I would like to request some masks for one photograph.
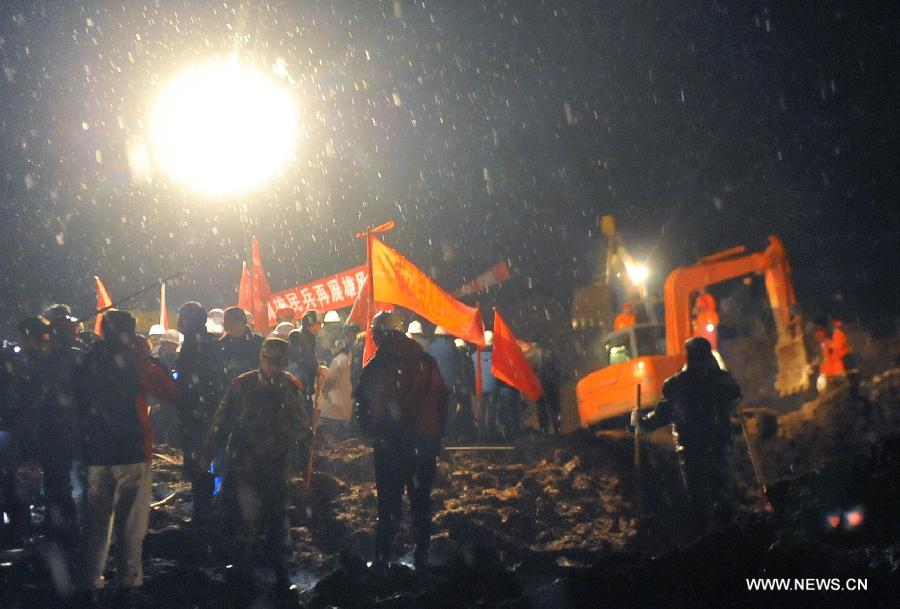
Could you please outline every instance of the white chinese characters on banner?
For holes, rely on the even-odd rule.
[[[299,285],[289,289],[272,294],[269,298],[267,307],[270,323],[274,327],[277,311],[286,308],[293,309],[298,319],[304,312],[311,309],[323,312],[330,310],[335,310],[352,306],[366,278],[366,265],[360,265],[337,274],[317,281]]]

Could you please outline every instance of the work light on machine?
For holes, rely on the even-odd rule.
[[[156,163],[163,168],[172,180],[201,193],[216,196],[237,195],[258,187],[277,174],[293,154],[299,128],[298,111],[291,94],[274,79],[261,71],[233,59],[210,61],[192,66],[176,76],[164,86],[155,103],[150,120],[150,142]]]
[[[646,265],[637,263],[639,264],[629,264],[625,266],[630,280],[634,285],[639,286],[645,285],[649,277],[649,270]]]

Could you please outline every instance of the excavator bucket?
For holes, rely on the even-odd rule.
[[[791,334],[787,334],[779,338],[775,348],[776,359],[778,370],[774,386],[781,396],[789,395],[803,391],[809,387],[811,372],[802,331]]]

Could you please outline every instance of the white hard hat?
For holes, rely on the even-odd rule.
[[[207,317],[208,320],[213,320],[221,324],[224,322],[224,310],[220,308],[213,308],[208,312]]]
[[[295,327],[293,323],[285,321],[286,322],[280,322],[275,328],[273,334],[279,337],[287,338],[291,331],[295,329]]]
[[[422,324],[417,320],[413,320],[408,326],[407,330],[407,334],[423,334],[423,329]]]
[[[150,328],[148,335],[151,337],[164,335],[166,331],[161,324],[153,324]]]
[[[446,330],[442,327],[443,326],[437,325],[434,331],[434,335],[439,336],[446,336],[447,334]]]
[[[484,333],[484,338],[486,346],[492,346],[493,344],[494,333],[490,330],[486,330]]]
[[[341,318],[337,311],[332,310],[325,313],[324,319],[324,323],[341,322]]]
[[[458,348],[465,348],[466,344],[464,340],[459,338],[458,338],[454,340],[454,345]]]

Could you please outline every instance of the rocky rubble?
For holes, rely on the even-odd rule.
[[[738,460],[744,488],[742,512],[734,526],[692,542],[680,506],[678,473],[669,442],[664,433],[645,443],[641,511],[637,510],[632,441],[628,434],[578,432],[555,438],[525,438],[510,450],[447,450],[440,457],[434,491],[434,536],[428,573],[410,570],[412,539],[408,521],[397,537],[398,561],[385,573],[374,574],[365,564],[373,549],[376,506],[371,449],[352,437],[320,451],[310,493],[299,478],[292,486],[291,534],[295,544],[296,568],[291,575],[300,593],[290,598],[273,594],[271,573],[240,574],[230,564],[227,537],[190,527],[190,491],[181,478],[179,453],[162,444],[154,447],[155,502],[145,547],[146,579],[143,602],[147,607],[339,607],[343,608],[466,607],[863,606],[897,606],[900,565],[900,441],[897,437],[900,371],[889,371],[864,384],[861,400],[844,387],[822,397],[783,424],[781,432],[760,445],[760,456],[770,483],[768,496],[774,509],[767,509],[755,486],[746,453]],[[15,562],[16,576],[4,575],[3,607],[58,607],[58,600],[46,592],[47,569],[39,551]],[[756,592],[747,590],[746,577],[868,579],[866,593]]]

